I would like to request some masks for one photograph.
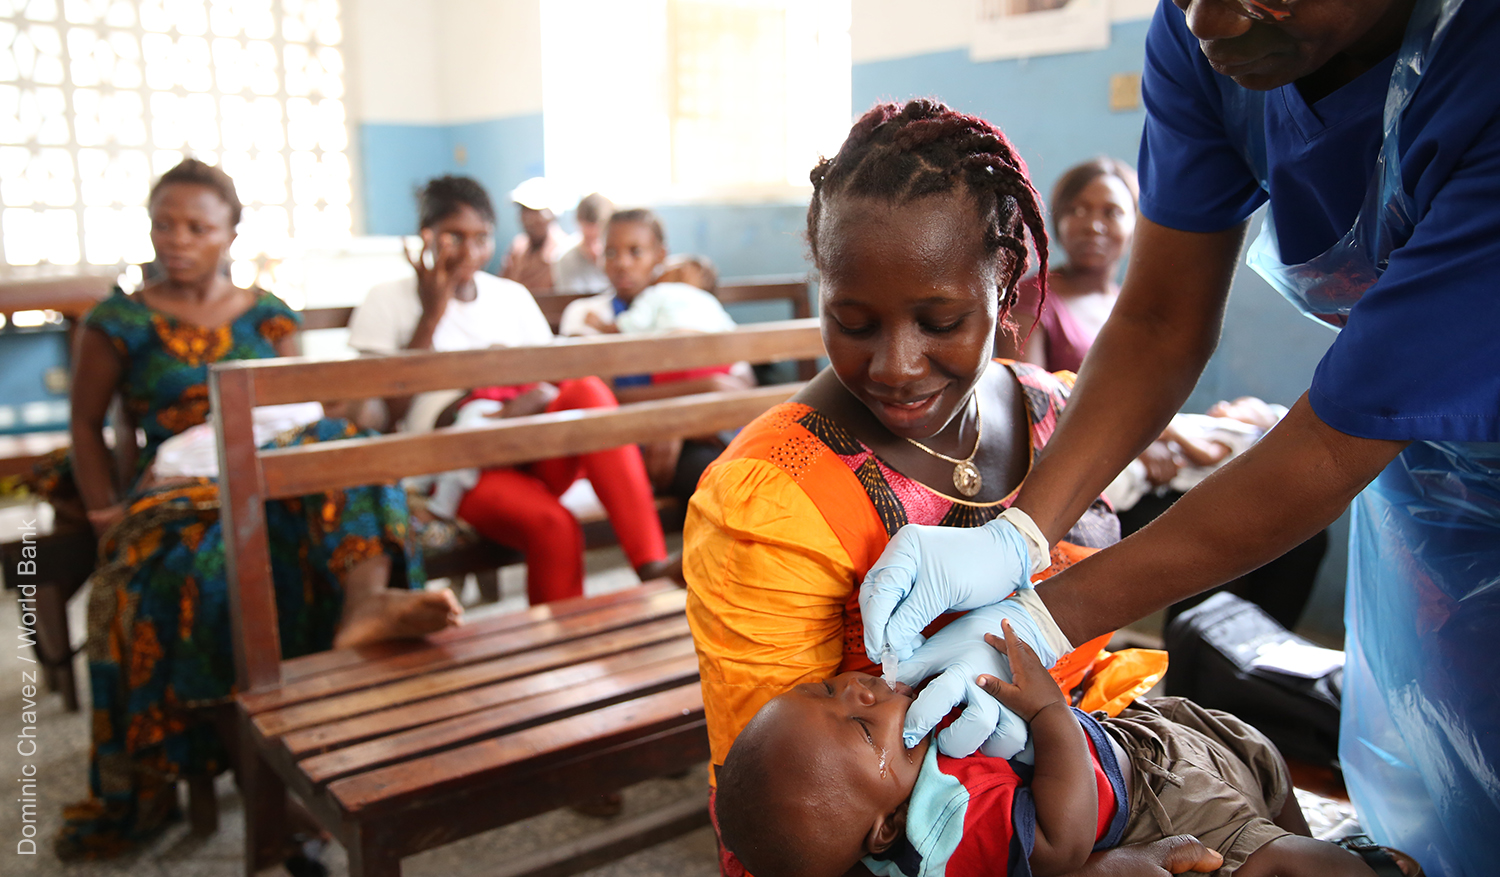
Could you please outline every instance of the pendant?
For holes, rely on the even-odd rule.
[[[982,484],[981,474],[975,465],[969,461],[961,461],[953,468],[953,482],[957,490],[965,497],[973,497],[980,491]]]

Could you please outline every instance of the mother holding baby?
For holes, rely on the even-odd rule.
[[[1028,234],[1046,271],[1047,245],[1041,206],[1021,160],[998,129],[928,100],[878,106],[857,122],[839,153],[815,167],[807,233],[819,277],[824,342],[831,365],[790,401],[767,412],[742,432],[701,480],[685,525],[684,570],[689,586],[688,613],[697,645],[713,763],[719,766],[737,735],[762,704],[797,684],[852,670],[874,671],[882,649],[865,641],[860,584],[900,527],[923,523],[936,533],[968,534],[1028,572],[1056,572],[1118,539],[1117,521],[1096,499],[1050,548],[1022,517],[1007,511],[1038,450],[1047,444],[1069,395],[1072,375],[990,358],[997,321],[1006,319],[1025,266]],[[997,702],[977,688],[978,675],[1004,673],[993,653],[954,659],[945,652],[977,635],[952,615],[930,626],[925,655],[902,666],[900,676],[913,682],[941,670],[916,701],[942,713],[963,700],[969,707],[936,738],[944,751],[1012,756],[1026,741],[1020,720],[1003,721]],[[1183,871],[1204,859],[1203,847],[1188,837],[1101,853],[1089,865],[1125,875]],[[1056,645],[1054,675],[1066,690],[1078,685],[1105,636],[1077,648]],[[942,612],[971,610],[994,599],[949,594],[937,605],[903,607],[896,621],[931,610],[912,633]],[[935,575],[956,560],[937,543],[924,542],[925,555],[911,559]],[[1016,626],[1036,641],[1041,631],[1017,618]],[[724,855],[724,873],[743,873],[737,862]],[[1004,518],[1017,525],[1000,529],[983,526]]]
[[[1141,220],[1120,297],[1082,368],[1070,409],[1016,501],[1045,536],[1060,538],[1102,487],[1156,436],[1188,395],[1218,341],[1227,295],[1253,210],[1270,205],[1246,261],[1298,310],[1338,331],[1301,399],[1259,443],[1199,485],[1150,526],[1037,587],[982,610],[994,619],[1012,613],[1046,633],[1031,643],[1085,639],[1253,570],[1352,509],[1339,763],[1361,823],[1378,842],[1406,849],[1435,877],[1495,873],[1490,848],[1500,819],[1500,709],[1492,645],[1500,605],[1500,387],[1495,283],[1500,258],[1500,91],[1479,87],[1500,31],[1500,5],[1460,0],[1177,0],[1159,5],[1147,37],[1142,89],[1147,110],[1141,153]],[[970,533],[908,527],[865,580],[867,637],[915,645],[898,605],[959,606],[984,589],[997,599],[1028,579],[1031,570],[994,546],[1022,536],[1002,523]],[[911,709],[906,730],[919,732],[942,714]]]

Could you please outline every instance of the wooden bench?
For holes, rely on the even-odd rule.
[[[214,365],[210,380],[222,471],[222,506],[239,688],[237,715],[246,815],[246,872],[274,863],[284,832],[287,788],[347,847],[353,877],[399,874],[402,856],[698,763],[708,758],[695,658],[683,614],[684,594],[663,582],[493,617],[415,641],[333,651],[281,662],[263,508],[271,500],[463,467],[516,465],[548,457],[737,427],[797,391],[796,384],[502,420],[477,427],[258,450],[250,436],[251,406],[304,401],[333,387],[342,398],[370,398],[467,386],[634,373],[643,361],[671,370],[708,366],[730,359],[758,362],[806,359],[822,354],[816,320],[750,326],[731,333],[658,337],[620,336],[564,342],[541,348],[417,354],[338,362],[254,361]],[[615,826],[587,841],[513,865],[512,871],[566,875],[707,822],[705,799]]]
[[[92,571],[97,542],[91,529],[79,521],[39,535],[38,624],[36,652],[50,690],[61,693],[67,711],[78,711],[79,701],[72,659],[74,652],[65,609]],[[0,284],[0,313],[46,309],[57,311],[68,321],[71,339],[86,311],[109,294],[115,281],[102,275]],[[474,574],[482,603],[500,600],[498,569],[524,561],[520,552],[470,534],[453,545],[425,551],[424,560],[428,578],[459,580]],[[723,303],[786,302],[794,318],[810,317],[808,283],[804,275],[730,278],[716,292]],[[67,432],[49,432],[19,436],[0,436],[0,477],[27,473],[50,452],[70,445]],[[301,312],[303,332],[347,328],[354,310],[351,306],[308,308]],[[615,544],[614,534],[606,516],[596,513],[580,519],[585,546],[591,549]],[[565,305],[586,295],[543,295],[536,298],[555,332]],[[658,500],[658,513],[669,532],[679,527],[685,510],[673,500]],[[15,570],[21,547],[19,542],[0,543],[0,562]],[[815,359],[804,359],[797,363],[799,379],[809,380],[816,370]],[[123,459],[119,467],[124,481],[134,464]]]

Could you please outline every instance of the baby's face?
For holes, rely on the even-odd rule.
[[[925,739],[912,749],[905,748],[902,736],[904,719],[915,692],[902,682],[891,688],[879,677],[851,671],[821,682],[806,683],[777,698],[779,709],[785,712],[784,720],[795,724],[811,758],[823,762],[827,775],[841,778],[851,801],[872,812],[891,812],[910,796],[929,742]]]
[[[760,791],[767,795],[767,811],[779,825],[776,832],[801,863],[800,874],[840,877],[863,856],[889,848],[904,831],[905,810],[929,744],[926,739],[909,751],[903,744],[903,723],[915,692],[900,682],[893,688],[878,677],[860,673],[846,673],[827,680],[800,685],[768,702],[758,713],[735,746],[749,745],[757,754]]]

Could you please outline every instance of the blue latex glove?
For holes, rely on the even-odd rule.
[[[1045,637],[1037,620],[1023,604],[1012,598],[973,610],[936,633],[898,666],[897,679],[913,686],[934,673],[938,675],[918,694],[907,713],[903,730],[903,742],[909,749],[931,731],[956,705],[967,704],[962,714],[936,736],[939,751],[951,757],[965,757],[980,749],[987,755],[1006,758],[1014,757],[1027,744],[1027,724],[979,687],[975,679],[982,674],[992,675],[1009,682],[1012,678],[1008,661],[982,638],[987,632],[1003,636],[1001,620],[1009,620],[1015,633],[1033,648],[1045,667],[1055,664],[1060,656]]]
[[[906,525],[894,535],[878,561],[864,578],[859,595],[867,654],[872,662],[878,663],[887,644],[901,661],[908,660],[922,640],[921,631],[936,618],[948,612],[965,611],[998,602],[1018,588],[1029,587],[1032,564],[1026,538],[1006,518],[998,518],[976,528]]]

